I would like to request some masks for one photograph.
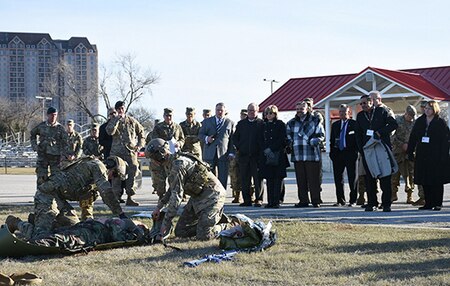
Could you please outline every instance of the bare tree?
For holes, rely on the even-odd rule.
[[[107,70],[105,66],[101,66],[100,68],[101,72],[99,84],[99,94],[100,96],[103,100],[105,104],[107,111],[111,106],[111,104],[109,94],[107,90],[108,81],[110,80],[112,74]]]
[[[128,114],[129,114],[135,118],[138,122],[142,124],[145,130],[152,130],[154,126],[154,123],[155,115],[154,111],[149,110],[141,106],[137,107],[133,106],[128,112]]]
[[[159,81],[160,77],[149,69],[143,70],[136,60],[136,56],[131,54],[125,54],[123,55],[119,55],[115,64],[117,69],[116,76],[116,90],[118,93],[115,97],[126,102],[126,110],[128,111],[131,105],[143,98],[147,94],[151,94],[151,87]],[[107,95],[106,90],[102,88],[103,78],[100,82],[101,93],[103,90],[102,96]],[[110,106],[109,102],[105,101],[106,107]]]
[[[0,98],[0,121],[2,126],[3,132],[3,137],[6,137],[6,134],[9,134],[16,143],[20,143],[22,136],[17,136],[17,134],[26,134],[31,123],[38,122],[41,110],[41,105],[33,100],[23,101],[12,101],[8,99],[4,98]]]
[[[93,120],[97,112],[96,111],[97,105],[91,103],[98,101],[98,90],[96,85],[97,81],[87,81],[75,72],[73,67],[65,61],[61,61],[56,67],[61,80],[63,81],[65,89],[64,92],[64,97],[60,99],[63,102],[65,111],[83,111]]]

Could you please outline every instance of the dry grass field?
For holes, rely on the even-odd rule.
[[[206,242],[182,239],[171,239],[170,244],[182,248],[181,252],[159,245],[154,245],[92,252],[70,256],[42,256],[0,260],[0,272],[6,274],[23,271],[33,272],[43,277],[45,285],[235,285],[239,284],[244,285],[450,285],[450,234],[449,230],[415,229],[334,224],[306,223],[296,221],[274,221],[274,226],[278,233],[279,239],[276,245],[264,252],[258,253],[239,253],[234,260],[220,263],[205,263],[195,268],[183,268],[183,262],[200,258],[208,254],[219,253],[218,240]],[[31,207],[16,207],[0,206],[0,221],[4,221],[9,213],[25,218]],[[107,215],[108,211],[98,210],[101,215]]]

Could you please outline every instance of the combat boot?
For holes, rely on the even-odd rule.
[[[10,232],[13,233],[17,230],[18,230],[18,225],[22,220],[20,218],[10,215],[6,218],[5,224],[7,225],[7,226]]]
[[[131,196],[128,196],[126,203],[126,206],[139,206],[139,203],[133,200]]]
[[[407,192],[407,198],[406,203],[409,204],[413,204],[414,202],[414,201],[412,197],[412,192]]]

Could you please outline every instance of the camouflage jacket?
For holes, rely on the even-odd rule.
[[[396,119],[398,126],[398,127],[395,132],[392,136],[391,139],[393,152],[397,159],[398,160],[402,160],[406,159],[406,151],[402,149],[402,145],[408,143],[410,134],[414,125],[415,121],[415,120],[409,122],[405,120],[404,115],[400,115]]]
[[[218,202],[220,197],[224,197],[226,192],[219,180],[208,170],[204,175],[198,175],[198,164],[202,164],[197,160],[183,154],[172,154],[164,164],[168,166],[170,170],[168,177],[169,189],[159,201],[158,208],[168,207],[164,218],[163,225],[170,226],[173,219],[176,215],[183,198],[184,193],[191,196],[190,200],[192,200],[194,209],[196,213]],[[194,187],[200,187],[200,190],[195,190]]]
[[[200,153],[201,155],[201,149],[200,140],[198,137],[199,131],[201,127],[201,123],[198,122],[194,120],[191,124],[186,121],[181,122],[180,125],[181,128],[185,137],[185,142],[182,148],[182,151],[191,153],[201,158]]]
[[[90,136],[86,138],[83,143],[83,153],[88,156],[92,155],[98,157],[96,158],[101,158],[103,149],[103,146],[100,145],[98,137],[94,137]]]
[[[72,132],[74,133],[68,133],[68,142],[69,154],[75,156],[75,158],[79,158],[82,154],[82,150],[83,140],[81,136],[78,132],[74,131]]]
[[[88,190],[90,190],[90,186],[94,184],[97,190],[99,191],[103,201],[112,211],[116,215],[120,214],[122,210],[112,191],[111,185],[108,180],[108,172],[104,164],[98,159],[90,157],[83,157],[71,162],[63,168],[62,168],[60,172],[50,176],[48,181],[38,186],[39,190],[45,193],[58,195],[62,198],[68,200],[79,201],[81,196]]]
[[[170,125],[163,121],[163,122],[158,123],[150,134],[152,140],[153,139],[160,138],[166,141],[169,141],[173,139],[178,143],[179,148],[182,148],[185,142],[185,139],[183,131],[180,125],[174,122],[173,121]]]
[[[111,155],[130,154],[143,147],[145,142],[144,139],[144,128],[137,120],[130,116],[126,115],[125,118],[121,119],[117,117],[110,119],[106,127],[106,132],[113,137],[111,149]]]
[[[55,125],[51,125],[44,121],[32,129],[30,133],[31,147],[32,145],[33,150],[37,152],[39,156],[47,155],[63,155],[68,154],[68,135],[65,129],[61,124],[57,123]],[[38,135],[39,137],[39,144],[38,141]]]
[[[122,220],[117,218],[115,219],[107,219],[104,223],[94,220],[88,220],[81,222],[69,227],[56,228],[52,234],[45,233],[40,236],[33,239],[32,243],[48,247],[51,246],[73,251],[80,251],[87,248],[110,242],[128,241],[137,239],[137,232],[134,230],[138,227],[131,221]]]

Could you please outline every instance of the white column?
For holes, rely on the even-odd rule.
[[[325,140],[326,140],[325,144],[326,148],[326,152],[329,153],[330,151],[330,146],[329,146],[331,130],[330,123],[330,105],[329,101],[326,101],[325,104]]]
[[[354,104],[350,106],[352,111],[352,119],[356,120],[357,114],[357,106],[358,105]]]

